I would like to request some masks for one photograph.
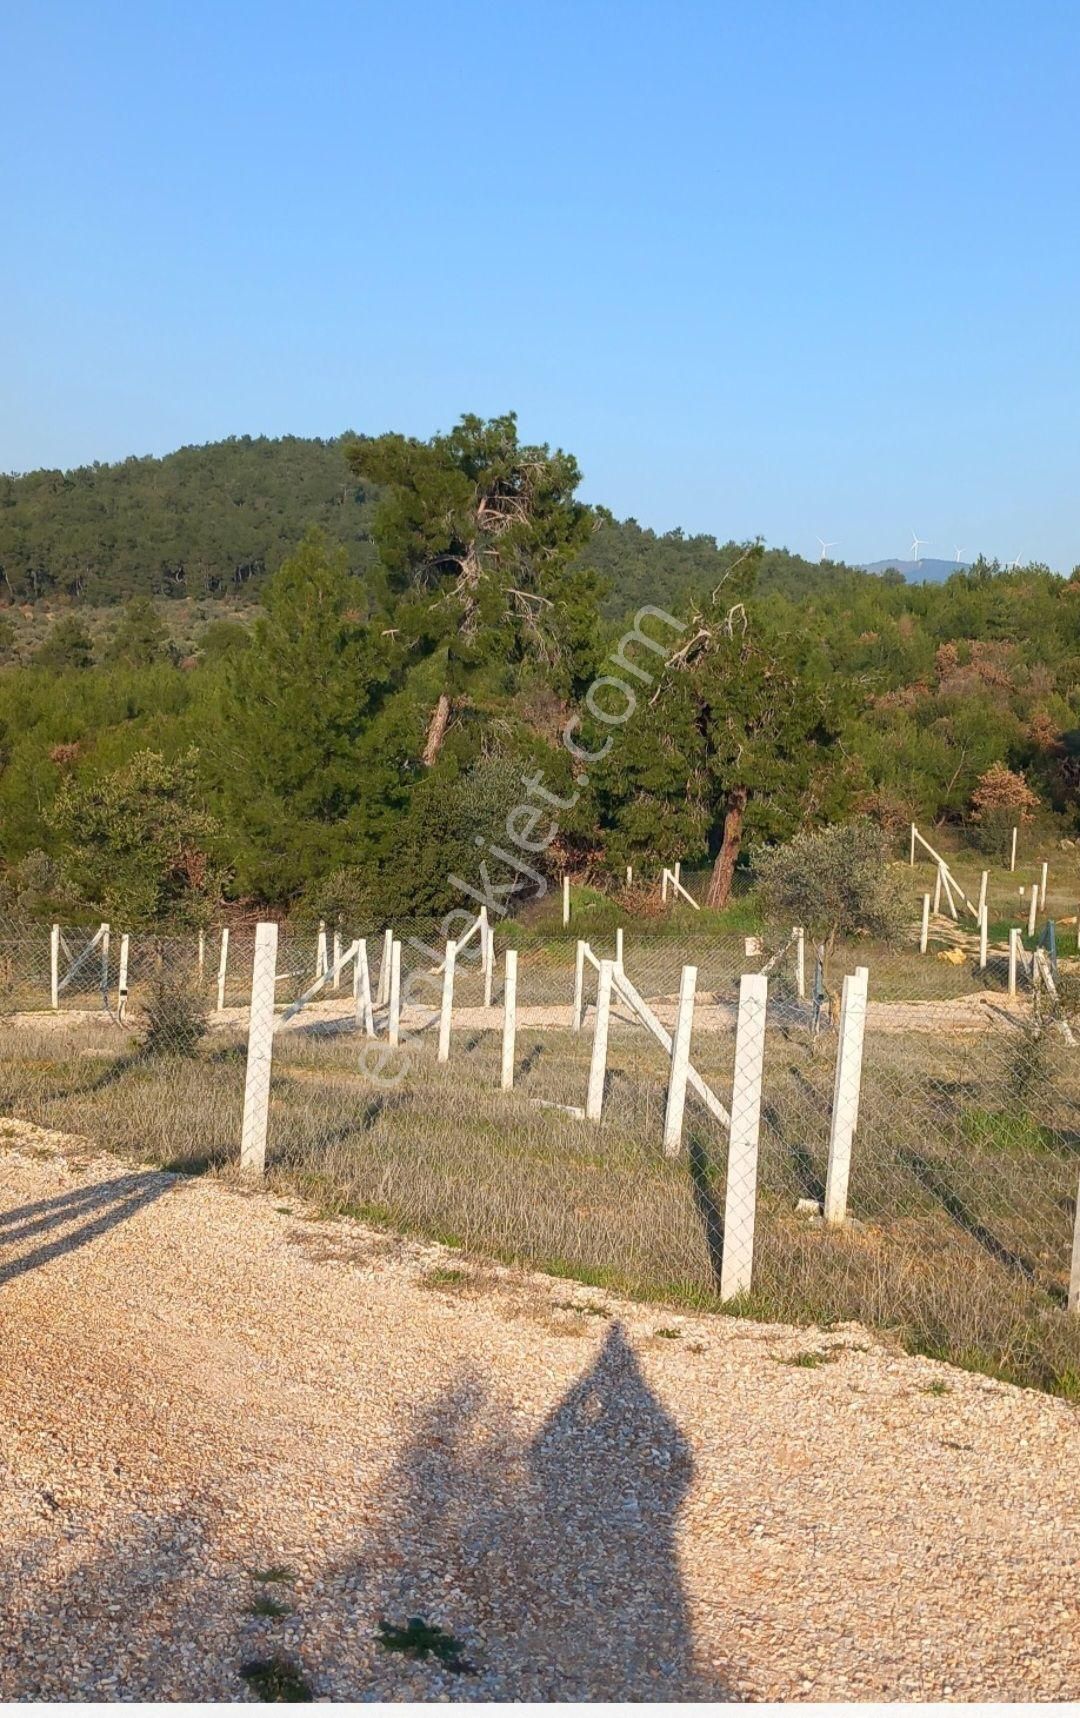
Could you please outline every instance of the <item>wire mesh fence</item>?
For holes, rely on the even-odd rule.
[[[763,938],[630,924],[594,938],[462,924],[448,982],[446,942],[430,924],[342,931],[290,926],[151,934],[0,923],[0,1113],[186,1172],[246,1164],[320,1208],[640,1295],[696,1306],[728,1304],[778,1320],[864,1320],[932,1353],[1070,1394],[1080,1393],[1080,1322],[1068,1310],[1080,1149],[1080,1051],[1069,1019],[1070,959],[1057,950],[1047,978],[1023,949],[1010,996],[1008,948],[962,947],[962,961],[861,942],[835,948],[825,975],[788,926]]]

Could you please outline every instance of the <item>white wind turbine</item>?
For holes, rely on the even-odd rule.
[[[1022,562],[1022,557],[1018,555],[1011,561],[1006,563],[1005,570],[1017,570],[1020,566]]]
[[[956,562],[959,563],[962,557],[962,550],[960,546],[956,546],[955,557]]]
[[[926,546],[928,540],[921,539],[913,532],[912,545],[912,557],[917,564],[920,558],[919,551],[920,546]]]
[[[833,547],[838,546],[837,541],[827,541],[817,537],[821,550],[819,559],[822,563],[827,557],[827,551]]]

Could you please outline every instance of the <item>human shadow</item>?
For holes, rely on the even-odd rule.
[[[723,1698],[726,1692],[712,1667],[697,1662],[678,1562],[675,1528],[694,1471],[690,1449],[679,1428],[646,1383],[623,1329],[614,1323],[593,1363],[557,1404],[531,1440],[525,1441],[477,1376],[463,1376],[419,1416],[411,1437],[383,1479],[383,1519],[341,1575],[348,1591],[361,1597],[357,1627],[379,1618],[388,1640],[435,1629],[449,1645],[422,1654],[435,1676],[432,1693],[449,1692],[455,1700],[661,1700]]]
[[[0,1286],[96,1240],[174,1188],[175,1179],[167,1175],[142,1173],[122,1176],[0,1213]],[[43,1236],[51,1237],[13,1256],[10,1250]]]

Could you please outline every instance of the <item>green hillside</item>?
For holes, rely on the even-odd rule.
[[[344,457],[349,434],[330,439],[241,437],[180,449],[166,456],[0,477],[0,603],[99,606],[138,595],[194,604],[210,599],[253,599],[313,524],[346,550],[350,571],[371,578],[378,564],[371,529],[379,489],[354,478]],[[601,509],[593,536],[580,558],[605,580],[604,612],[615,617],[644,603],[678,604],[692,588],[715,584],[737,549],[705,535],[658,534],[631,520],[621,523]],[[775,549],[762,564],[762,584],[797,592],[818,588],[831,572]]]

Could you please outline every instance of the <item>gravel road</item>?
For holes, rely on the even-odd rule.
[[[637,1306],[570,1283],[470,1265],[448,1250],[398,1240],[219,1182],[139,1171],[44,1131],[0,1121],[0,1699],[254,1699],[241,1667],[281,1658],[322,1698],[1073,1699],[1080,1695],[1078,1423],[1069,1405],[891,1351],[855,1326],[820,1333]],[[380,1624],[403,1629],[416,1616],[441,1633],[412,1636],[443,1655],[412,1658],[379,1642]]]

